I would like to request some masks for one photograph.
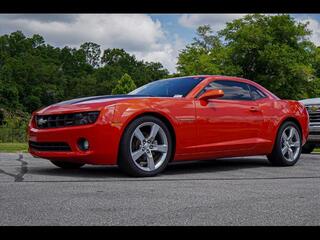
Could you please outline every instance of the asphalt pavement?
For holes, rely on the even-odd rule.
[[[28,154],[14,154],[0,153],[0,225],[129,225],[320,225],[320,154],[308,154],[302,155],[300,160],[294,167],[274,167],[270,165],[265,157],[261,156],[172,164],[161,175],[151,178],[133,178],[125,176],[117,167],[107,166],[94,166],[86,165],[80,169],[74,170],[65,170],[57,168],[47,160],[35,158]]]

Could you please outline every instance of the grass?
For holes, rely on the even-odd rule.
[[[17,152],[27,152],[28,147],[27,143],[0,143],[0,152],[14,153]]]
[[[315,148],[313,152],[315,152],[320,153],[320,148]]]

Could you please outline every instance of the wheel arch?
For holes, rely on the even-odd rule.
[[[280,127],[285,123],[290,121],[295,123],[298,127],[301,135],[301,141],[303,137],[302,134],[303,134],[301,125],[298,120],[294,117],[290,116],[286,116],[288,117],[283,118],[279,123],[277,127],[276,133],[274,137],[272,149],[274,148],[275,144],[276,141],[279,133]]]
[[[298,126],[301,136],[301,141],[303,137],[302,134],[303,134],[302,130],[302,127],[299,121],[295,117],[289,116],[285,118],[279,123],[277,130],[277,135],[280,128],[284,123],[289,121],[293,122]]]
[[[152,116],[157,118],[161,120],[168,128],[171,134],[173,144],[172,151],[172,156],[169,162],[170,162],[174,159],[176,148],[176,133],[172,123],[167,117],[160,113],[151,111],[145,111],[147,112],[143,112],[136,115],[127,122],[123,128],[123,129],[121,133],[120,141],[120,143],[122,139],[126,129],[133,121],[141,117],[148,116]],[[120,144],[118,148],[117,158],[117,162],[118,162],[121,148],[120,149]]]

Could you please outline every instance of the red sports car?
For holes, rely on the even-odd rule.
[[[305,107],[296,101],[282,100],[263,87],[252,81],[235,77],[201,75],[160,80],[149,83],[135,90],[127,95],[99,96],[75,99],[58,103],[44,108],[33,113],[28,129],[29,137],[29,151],[32,155],[50,160],[54,164],[62,168],[77,168],[86,164],[117,165],[128,174],[134,176],[153,176],[163,171],[170,161],[200,160],[253,155],[266,155],[272,165],[287,166],[294,165],[300,157],[302,145],[306,142],[308,135],[308,114]]]

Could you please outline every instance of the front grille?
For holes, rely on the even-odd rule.
[[[52,128],[68,126],[72,126],[75,119],[74,114],[63,114],[59,115],[52,115],[36,116],[36,123],[38,128]]]
[[[73,126],[81,125],[90,124],[94,123],[97,119],[99,114],[98,110],[93,112],[86,112],[67,114],[45,115],[39,115],[35,116],[36,127],[41,129],[50,128],[55,128]]]
[[[320,126],[320,106],[318,105],[310,105],[306,106],[307,109],[309,114],[309,118],[310,124],[311,122],[314,126],[314,123],[319,123]]]
[[[310,130],[309,135],[320,135],[320,132],[313,132],[311,131]]]
[[[320,112],[318,113],[309,113],[309,116],[310,122],[319,122],[320,125]]]
[[[29,141],[29,147],[37,151],[59,151],[64,152],[71,151],[71,149],[69,145],[67,143],[63,142],[37,142]]]

